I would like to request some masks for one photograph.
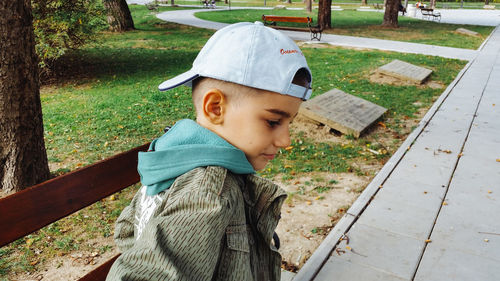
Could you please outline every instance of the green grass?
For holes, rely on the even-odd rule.
[[[398,21],[400,26],[398,29],[388,28],[382,28],[381,24],[383,20],[383,13],[375,12],[343,11],[332,11],[332,29],[326,30],[322,33],[329,33],[343,35],[367,37],[418,43],[453,47],[471,49],[477,49],[491,32],[494,27],[483,26],[459,25],[439,23],[407,17],[399,17]],[[199,18],[218,22],[231,23],[246,21],[250,22],[261,21],[262,14],[267,14],[297,16],[307,16],[312,17],[316,22],[317,18],[317,10],[313,10],[312,14],[302,10],[285,10],[278,9],[269,11],[255,10],[240,10],[209,12],[199,12],[195,14]],[[455,31],[459,26],[479,33],[480,37],[473,37],[455,33]],[[288,26],[304,26],[303,24],[289,23],[278,23],[279,25]]]
[[[189,88],[183,87],[164,93],[157,91],[157,85],[164,80],[189,69],[194,58],[213,31],[182,26],[163,22],[157,19],[145,7],[131,6],[137,30],[118,34],[104,33],[99,36],[99,40],[65,56],[57,65],[50,79],[42,89],[42,106],[44,117],[46,147],[52,172],[56,174],[63,173],[87,165],[142,144],[161,135],[164,127],[172,124],[179,119],[194,117]],[[396,137],[391,147],[386,147],[390,152],[375,156],[365,151],[368,145],[378,150],[379,133],[368,134],[357,140],[349,136],[342,137],[347,144],[320,142],[306,137],[300,132],[293,132],[291,149],[285,150],[261,174],[266,177],[273,178],[280,175],[290,181],[297,176],[310,175],[314,171],[364,173],[353,165],[356,161],[371,161],[383,163],[398,146],[410,129],[403,127],[404,120],[417,118],[416,113],[429,107],[443,89],[431,89],[427,87],[380,85],[369,81],[368,76],[372,70],[396,58],[435,70],[431,79],[445,85],[451,82],[466,62],[435,57],[376,51],[360,51],[338,48],[313,48],[304,46],[303,50],[314,76],[313,91],[315,96],[335,87],[386,107],[390,110],[381,120],[386,124],[389,137]],[[45,261],[55,257],[69,255],[73,250],[102,253],[111,249],[112,245],[101,245],[97,248],[87,242],[92,239],[109,239],[112,235],[114,222],[122,210],[130,201],[138,187],[133,186],[0,249],[0,280],[8,278],[9,273],[38,271],[42,268]],[[335,183],[316,177],[311,182],[321,191]]]

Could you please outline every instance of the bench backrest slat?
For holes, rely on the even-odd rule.
[[[149,143],[86,167],[55,178],[31,187],[4,198],[0,199],[0,246],[3,246],[85,207],[102,199],[139,181],[139,176],[137,170],[137,156],[139,151],[147,151]]]
[[[263,14],[262,18],[264,21],[285,22],[308,23],[310,23],[312,22],[312,18],[308,17],[298,17],[284,16],[264,15]]]
[[[102,264],[81,278],[77,281],[92,281],[105,280],[108,273],[111,267],[114,262],[120,255],[121,254],[118,254],[106,262]]]

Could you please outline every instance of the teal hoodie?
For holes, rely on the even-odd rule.
[[[154,195],[169,188],[173,183],[177,177],[197,167],[212,166],[220,166],[225,168],[236,174],[246,174],[255,173],[254,169],[248,161],[243,151],[238,149],[214,133],[198,124],[194,120],[185,119],[179,121],[167,132],[162,136],[151,143],[148,152],[139,152],[138,161],[138,169],[141,179],[141,183],[147,187],[147,195]]]

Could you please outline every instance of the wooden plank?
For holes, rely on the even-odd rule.
[[[146,144],[102,161],[31,187],[7,197],[0,199],[0,230],[0,246],[5,245],[36,230],[104,198],[139,181],[139,176],[137,170],[137,155],[139,151],[147,151],[149,144]]]
[[[291,22],[302,23],[308,23],[312,22],[312,18],[308,17],[299,17],[283,16],[267,15],[263,15],[262,18],[265,21]]]
[[[78,280],[79,281],[96,281],[105,280],[108,273],[115,260],[121,255],[119,254],[118,254],[103,264],[93,270]]]

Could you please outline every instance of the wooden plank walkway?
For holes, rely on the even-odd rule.
[[[416,129],[383,168],[296,276],[293,281],[359,280],[500,280],[500,93],[500,28],[497,27],[476,58],[470,62],[434,105]]]

